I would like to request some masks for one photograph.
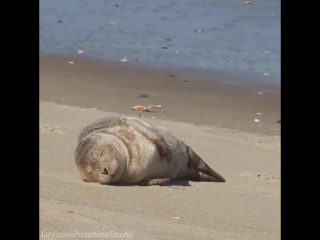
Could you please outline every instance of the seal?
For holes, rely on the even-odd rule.
[[[80,140],[75,150],[75,163],[84,181],[89,182],[96,182],[109,185],[128,184],[148,186],[155,185],[166,185],[175,180],[205,181],[210,182],[225,182],[225,179],[211,168],[187,145],[182,141],[178,139],[168,132],[164,130],[150,126],[153,130],[163,138],[171,155],[172,161],[162,161],[159,151],[156,145],[143,134],[134,126],[126,125],[99,129],[88,134]]]
[[[124,129],[127,128],[133,128],[148,139],[155,144],[160,153],[162,159],[164,159],[170,163],[172,161],[168,147],[165,141],[161,135],[156,131],[147,123],[136,118],[130,117],[109,116],[97,120],[83,128],[78,137],[77,144],[85,137],[89,134],[97,131],[104,128],[110,128],[120,126]]]

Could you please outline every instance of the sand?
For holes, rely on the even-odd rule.
[[[276,85],[246,84],[238,84],[226,79],[223,83],[216,79],[202,78],[191,72],[184,72],[174,69],[148,69],[128,64],[95,61],[72,57],[50,56],[41,54],[40,60],[40,237],[55,237],[61,239],[97,238],[103,233],[105,238],[120,237],[126,239],[280,239],[280,124],[275,122],[280,119],[280,87]],[[86,183],[82,181],[75,166],[73,156],[77,135],[85,125],[101,117],[119,114],[138,117],[153,125],[159,126],[168,130],[191,146],[209,165],[227,179],[226,183],[192,183],[163,187],[156,186],[148,187],[117,187]],[[132,105],[162,104],[162,107],[154,113],[139,113],[131,110]],[[150,98],[140,98],[139,94],[149,94]],[[255,118],[261,119],[260,123],[254,122]],[[174,73],[175,78],[167,76]],[[73,60],[74,64],[66,63]]]
[[[108,237],[122,234],[127,239],[276,239],[280,239],[280,141],[279,137],[252,134],[213,127],[196,126],[191,124],[153,119],[142,117],[145,121],[168,130],[191,146],[210,166],[220,173],[227,179],[227,183],[203,183],[189,182],[189,185],[140,187],[136,186],[126,187],[103,186],[98,184],[86,183],[82,181],[75,167],[73,156],[77,135],[82,127],[98,118],[117,114],[93,109],[85,109],[40,101],[40,233],[40,237],[47,236],[51,234],[76,234],[73,239],[81,239],[80,234],[112,234]]]
[[[40,100],[44,101],[85,108],[96,108],[100,110],[116,112],[127,114],[139,114],[132,111],[131,107],[135,105],[162,105],[162,108],[154,113],[142,114],[147,117],[156,117],[157,119],[186,122],[198,125],[213,126],[273,136],[280,135],[280,126],[277,122],[280,118],[280,84],[244,83],[239,83],[232,76],[226,75],[221,79],[214,78],[208,73],[204,78],[200,72],[172,69],[151,69],[128,63],[94,61],[72,56],[67,57],[57,56],[40,55]],[[147,94],[151,97],[139,97],[140,94]],[[176,77],[168,77],[171,73]],[[260,119],[258,124],[254,119]],[[74,64],[69,64],[70,60]]]

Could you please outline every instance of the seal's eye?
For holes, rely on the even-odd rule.
[[[103,174],[108,175],[109,173],[107,169],[105,167],[102,173]]]

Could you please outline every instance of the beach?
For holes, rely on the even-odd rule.
[[[93,61],[87,59],[41,55],[40,60],[40,226],[40,237],[59,235],[61,239],[66,239],[67,234],[73,234],[73,239],[80,239],[82,234],[104,234],[109,236],[121,235],[125,239],[280,239],[280,124],[276,123],[279,107],[274,99],[278,96],[270,87],[261,85],[235,88],[227,84],[214,83],[217,88],[210,88],[205,79],[195,79],[182,73],[144,68],[116,63]],[[189,182],[190,186],[146,187],[117,187],[86,183],[82,181],[75,167],[73,156],[77,135],[85,125],[101,117],[120,114],[137,117],[155,126],[159,126],[166,129],[189,145],[214,169],[227,179],[227,183],[203,183]],[[144,113],[131,110],[132,105],[162,104],[162,109],[155,109],[154,113]],[[254,122],[255,118],[261,118],[261,124]],[[149,94],[150,97],[139,97],[140,94]],[[168,74],[175,74],[176,78],[168,77]],[[261,111],[264,115],[256,115],[257,111]],[[260,88],[263,94],[258,94]]]
[[[40,5],[40,44],[39,48],[40,118],[39,132],[40,136],[40,167],[39,171],[40,187],[40,239],[50,238],[57,239],[110,238],[133,239],[164,239],[271,240],[280,239],[280,210],[281,188],[280,182],[281,146],[280,15],[280,0],[267,1],[257,0],[249,4],[216,0],[183,1],[165,0],[158,2],[138,0],[134,1],[104,0],[92,2],[80,0],[57,1],[41,0]],[[170,186],[152,186],[146,187],[130,186],[106,186],[82,181],[74,162],[74,153],[77,137],[82,128],[93,121],[106,116],[132,116],[169,131],[188,145],[211,167],[226,179],[225,183],[192,182],[186,183],[176,182]],[[132,106],[160,106],[151,112],[135,111]]]
[[[132,232],[132,239],[272,239],[280,239],[280,144],[278,138],[259,135],[242,133],[209,127],[202,127],[184,123],[143,119],[153,125],[159,126],[168,130],[191,146],[208,164],[227,179],[227,183],[200,183],[190,182],[191,186],[147,187],[118,187],[87,183],[82,181],[75,167],[73,156],[77,135],[84,125],[104,116],[109,116],[115,114],[94,109],[81,109],[53,103],[40,102],[40,235],[50,233],[75,233],[94,232],[107,233],[111,231],[119,233]]]

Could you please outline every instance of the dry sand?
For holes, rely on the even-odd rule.
[[[227,179],[227,183],[200,183],[190,182],[190,186],[150,187],[121,187],[105,186],[82,182],[75,167],[73,156],[77,135],[82,127],[98,118],[114,114],[94,109],[84,109],[40,101],[40,237],[54,232],[59,233],[89,232],[108,233],[133,233],[127,239],[255,239],[280,239],[280,137],[253,134],[213,127],[197,126],[185,123],[164,121],[143,117],[142,119],[154,125],[166,128],[189,145],[214,169]],[[80,239],[79,235],[74,239]]]

